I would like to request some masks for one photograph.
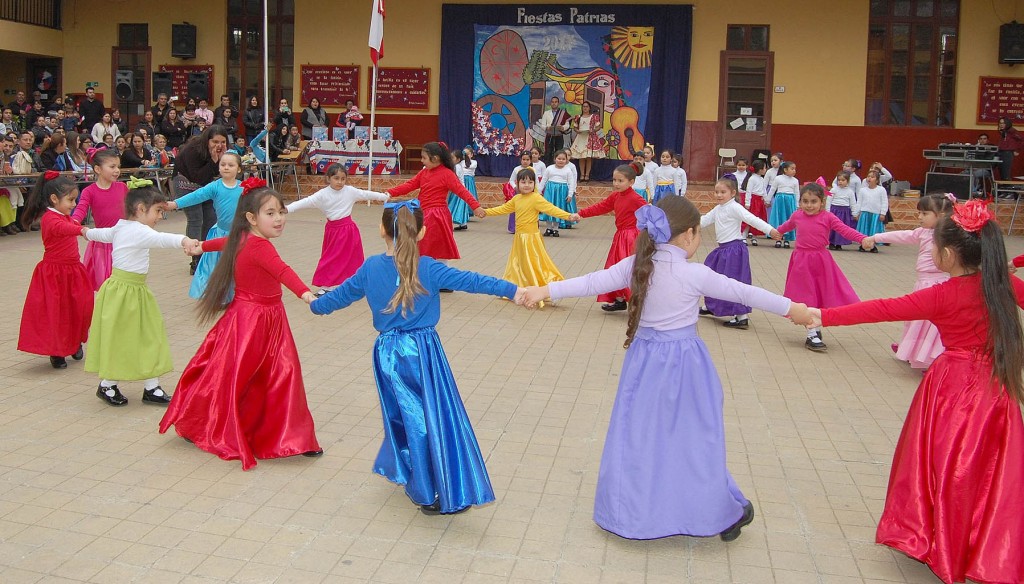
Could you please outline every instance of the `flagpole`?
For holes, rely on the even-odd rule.
[[[263,83],[264,87],[263,91],[264,111],[264,130],[266,130],[264,152],[267,171],[267,177],[272,185],[272,168],[270,165],[270,135],[269,124],[270,120],[269,113],[269,55],[268,46],[269,42],[268,35],[268,1],[264,0],[263,5]],[[296,198],[300,198],[300,193],[296,192]]]
[[[376,95],[378,67],[374,63],[373,70],[373,79],[371,93],[371,107],[370,118],[369,141],[369,166],[368,170],[369,174],[367,190],[372,190],[373,162],[373,149],[375,122]],[[371,202],[368,199],[367,204]]]

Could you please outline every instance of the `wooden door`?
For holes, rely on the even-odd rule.
[[[766,150],[770,148],[771,134],[771,103],[773,88],[773,52],[735,51],[722,51],[720,69],[719,148],[735,148],[738,156],[750,159],[754,150]]]

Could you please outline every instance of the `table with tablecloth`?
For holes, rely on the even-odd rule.
[[[370,141],[366,139],[351,139],[343,142],[325,141],[311,141],[308,146],[307,155],[314,173],[324,173],[331,163],[342,163],[350,175],[366,175],[371,167],[373,175],[398,174],[400,170],[399,157],[403,145],[397,140],[373,140],[373,158],[371,166],[369,155],[370,151]]]

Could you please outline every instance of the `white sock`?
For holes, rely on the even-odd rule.
[[[144,381],[144,388],[147,390],[152,390],[159,387],[159,379],[155,377],[153,378],[149,378]]]
[[[108,388],[117,385],[117,381],[104,379],[101,379],[100,386],[104,388]]]
[[[816,328],[812,328],[814,329],[808,329],[807,332],[807,338],[813,338],[817,336],[818,329]]]
[[[736,315],[732,318],[737,321],[744,321],[748,319],[748,314],[742,314],[740,315]]]

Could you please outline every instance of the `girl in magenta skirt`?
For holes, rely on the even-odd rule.
[[[288,213],[307,208],[317,208],[325,214],[328,220],[325,226],[321,257],[312,280],[313,284],[322,288],[316,295],[322,295],[326,290],[337,286],[353,275],[362,264],[364,260],[361,238],[357,226],[351,218],[352,209],[357,201],[377,200],[382,201],[388,200],[388,195],[378,192],[362,190],[346,185],[347,171],[343,165],[334,162],[327,169],[328,186],[310,196],[288,204],[287,209]]]
[[[829,243],[829,234],[832,229],[852,241],[861,242],[865,236],[847,225],[829,211],[825,211],[825,194],[823,188],[815,183],[808,183],[800,189],[799,208],[790,218],[778,227],[777,231],[781,234],[797,229],[800,236],[789,263],[784,294],[795,302],[801,302],[813,307],[830,308],[859,302],[859,298],[847,279],[826,248]],[[808,329],[805,345],[808,349],[818,352],[828,350],[821,337],[820,327]]]

